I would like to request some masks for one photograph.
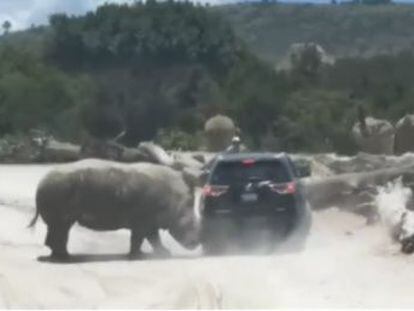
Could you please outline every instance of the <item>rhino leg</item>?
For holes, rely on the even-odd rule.
[[[169,250],[163,246],[162,242],[161,241],[159,232],[158,228],[153,230],[147,236],[147,238],[149,242],[153,248],[154,252],[157,256],[165,257],[169,257],[171,254]]]
[[[52,251],[51,258],[61,260],[67,259],[69,256],[67,249],[67,245],[69,236],[69,232],[72,224],[48,224],[47,233],[45,243]]]
[[[130,248],[129,257],[132,259],[137,259],[142,257],[143,255],[141,248],[142,243],[145,237],[145,233],[142,232],[142,230],[134,229],[132,229],[131,232]]]

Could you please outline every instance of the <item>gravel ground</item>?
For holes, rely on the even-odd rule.
[[[270,256],[237,256],[206,258],[200,257],[200,251],[188,252],[179,247],[167,233],[163,234],[164,243],[173,251],[175,258],[166,260],[128,261],[125,256],[129,246],[129,236],[126,230],[98,233],[74,226],[70,236],[69,249],[76,257],[77,263],[57,264],[37,261],[37,257],[48,254],[48,249],[43,246],[45,227],[40,220],[34,230],[26,229],[27,225],[33,215],[33,199],[36,186],[41,177],[49,170],[51,166],[28,166],[5,165],[0,168],[0,308],[253,308],[314,307],[374,307],[381,308],[414,307],[414,296],[412,292],[414,281],[414,257],[401,254],[397,246],[391,243],[382,225],[366,226],[364,219],[357,216],[331,209],[314,214],[314,223],[306,250],[296,253],[275,254]],[[148,251],[150,246],[143,245]]]

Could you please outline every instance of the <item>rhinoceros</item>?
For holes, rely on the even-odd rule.
[[[198,245],[199,233],[199,223],[193,208],[194,193],[193,180],[186,178],[185,174],[168,167],[149,163],[124,164],[103,160],[90,159],[63,165],[52,170],[39,184],[36,195],[36,214],[30,225],[34,226],[40,214],[47,226],[47,233],[45,243],[51,250],[51,258],[60,260],[69,258],[67,247],[70,228],[76,222],[82,226],[95,230],[114,230],[122,228],[130,229],[131,233],[129,256],[136,258],[142,254],[140,250],[142,242],[146,238],[153,247],[155,253],[167,255],[168,251],[161,243],[158,229],[166,229],[180,244],[189,249],[193,249]]]

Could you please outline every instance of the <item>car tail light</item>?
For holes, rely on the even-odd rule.
[[[242,165],[245,167],[250,167],[255,165],[256,161],[253,159],[246,159],[242,161]]]
[[[226,193],[227,192],[229,187],[227,186],[218,186],[206,185],[203,189],[202,193],[204,197],[218,197]]]
[[[296,186],[295,182],[288,182],[290,183],[285,183],[271,184],[270,188],[271,188],[272,191],[277,193],[280,194],[294,194],[296,191]]]

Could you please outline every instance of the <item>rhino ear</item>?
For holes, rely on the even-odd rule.
[[[204,185],[204,178],[203,173],[201,170],[186,168],[185,167],[182,171],[182,175],[184,180],[188,186],[192,188],[201,187]]]

